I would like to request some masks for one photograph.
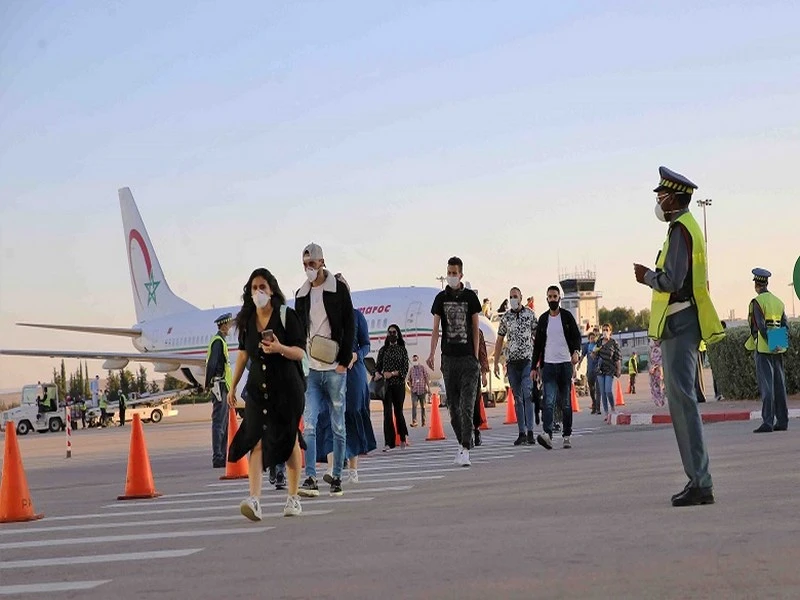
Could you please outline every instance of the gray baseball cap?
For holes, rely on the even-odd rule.
[[[305,247],[302,254],[302,259],[319,260],[323,260],[324,258],[323,249],[317,244],[312,242]]]

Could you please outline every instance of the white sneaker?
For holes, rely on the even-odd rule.
[[[565,436],[563,439],[563,447],[564,449],[568,449],[572,448],[571,442],[570,440],[570,436]]]
[[[457,457],[456,456],[455,464],[465,467],[469,467],[471,465],[469,455],[469,451],[463,448],[461,448]]]
[[[461,465],[462,457],[463,447],[460,447],[453,461],[455,465]]]
[[[300,516],[302,512],[302,508],[300,503],[299,496],[294,496],[290,495],[287,499],[284,509],[283,513],[285,517]]]
[[[244,516],[253,521],[262,521],[262,514],[260,504],[258,498],[251,496],[240,503],[240,511]]]
[[[548,450],[552,449],[552,440],[550,435],[544,432],[538,435],[536,439],[539,444]]]
[[[358,473],[356,469],[350,469],[348,473],[349,477],[349,482],[352,483],[357,483],[359,482],[359,478]]]

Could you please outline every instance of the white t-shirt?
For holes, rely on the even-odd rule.
[[[557,316],[549,315],[548,322],[544,363],[555,364],[569,362],[571,361],[571,357],[563,329],[560,311]]]
[[[310,322],[308,344],[307,350],[310,351],[311,341],[315,335],[319,335],[327,338],[331,338],[332,334],[330,325],[323,301],[323,286],[311,287],[310,296]],[[309,355],[309,367],[317,371],[327,371],[334,370],[338,364],[328,364],[320,362]]]

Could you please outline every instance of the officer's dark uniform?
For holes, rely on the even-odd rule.
[[[226,464],[228,441],[228,417],[227,396],[232,384],[232,375],[226,339],[226,332],[221,330],[233,321],[232,313],[225,313],[214,320],[220,330],[212,338],[209,344],[207,354],[205,388],[212,392],[212,463],[214,468],[224,468]]]

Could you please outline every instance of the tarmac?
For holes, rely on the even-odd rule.
[[[179,406],[179,416],[143,426],[156,486],[163,496],[148,501],[116,501],[124,489],[130,428],[79,430],[72,434],[73,457],[65,459],[63,434],[29,434],[19,440],[35,510],[46,514],[42,521],[0,525],[0,596],[26,599],[243,598],[546,598],[800,598],[798,526],[800,475],[796,461],[800,445],[800,422],[791,420],[789,431],[755,435],[751,421],[710,422],[705,428],[717,501],[716,505],[673,509],[668,498],[686,483],[670,425],[617,427],[590,413],[585,396],[574,420],[573,449],[562,449],[558,436],[554,449],[511,445],[517,434],[517,425],[503,425],[506,404],[487,410],[491,429],[483,433],[484,444],[472,451],[472,467],[454,466],[456,447],[446,410],[441,410],[447,441],[425,442],[427,430],[411,428],[410,449],[373,453],[360,461],[360,484],[344,483],[344,497],[330,497],[322,484],[320,498],[302,500],[304,514],[298,518],[281,517],[286,494],[264,486],[264,521],[252,524],[239,514],[238,505],[246,494],[247,481],[222,482],[220,470],[211,470],[209,405]],[[652,414],[663,414],[644,395],[627,397],[625,409],[639,415],[652,404]],[[703,412],[743,410],[744,403],[705,403]],[[375,413],[372,422],[381,446],[380,414]]]

